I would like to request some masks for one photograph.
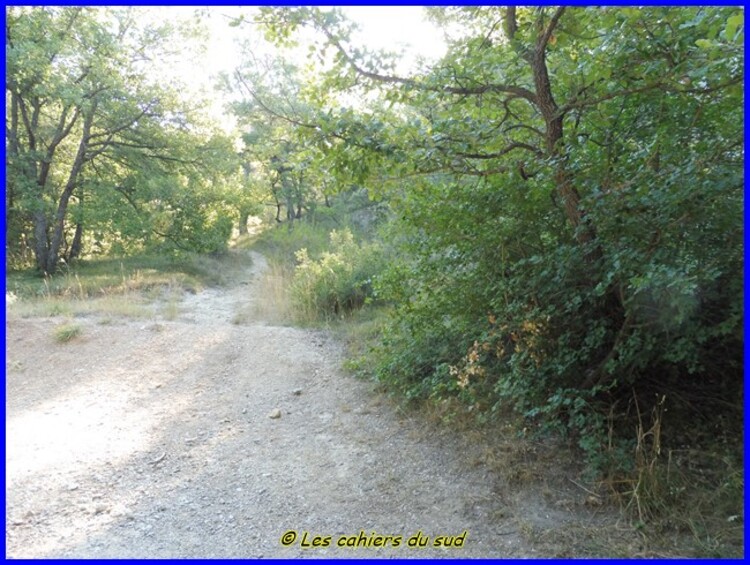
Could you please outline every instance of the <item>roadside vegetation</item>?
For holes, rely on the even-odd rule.
[[[9,271],[6,275],[6,314],[22,317],[45,316],[83,316],[95,313],[128,318],[150,318],[156,316],[174,318],[178,302],[184,292],[196,293],[203,288],[230,283],[236,270],[248,261],[247,257],[238,258],[236,253],[229,252],[218,256],[194,254],[174,257],[150,255],[137,255],[120,258],[103,258],[80,261],[52,276],[40,277],[32,270]]]

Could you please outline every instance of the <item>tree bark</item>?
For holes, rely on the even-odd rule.
[[[76,221],[76,227],[74,235],[68,254],[67,259],[68,263],[80,257],[82,251],[83,219],[84,193],[83,186],[81,186],[78,194],[79,206],[81,207],[81,211]]]
[[[79,221],[76,225],[76,229],[75,231],[73,240],[71,244],[68,256],[68,263],[76,259],[81,256],[82,250],[82,245],[83,223]]]
[[[37,268],[42,274],[47,274],[47,260],[49,251],[48,230],[47,218],[43,209],[38,209],[33,213],[34,229],[34,250]],[[37,205],[41,206],[41,202]]]
[[[248,229],[247,224],[249,219],[250,213],[246,210],[240,210],[239,225],[239,235],[248,235]]]
[[[53,232],[46,259],[45,272],[52,273],[56,269],[59,256],[60,247],[62,242],[66,215],[70,198],[77,184],[78,177],[86,160],[86,154],[91,133],[91,129],[96,111],[97,105],[96,99],[85,118],[79,146],[64,189],[59,200],[53,226]]]
[[[566,218],[574,230],[576,240],[582,249],[584,259],[591,267],[586,282],[592,287],[601,280],[598,269],[604,254],[598,239],[595,228],[587,217],[580,201],[580,194],[576,188],[568,166],[568,158],[564,145],[564,120],[565,110],[560,109],[554,100],[546,60],[546,48],[553,31],[565,9],[560,7],[555,13],[546,28],[541,30],[534,50],[527,56],[532,68],[536,93],[537,103],[546,125],[545,140],[547,154],[554,162],[554,176],[555,188],[561,199]],[[611,319],[613,328],[619,328],[618,336],[626,330],[626,309],[617,290],[617,284],[613,281],[606,290],[599,308],[601,317]],[[594,369],[582,380],[581,387],[588,388],[604,382],[607,377],[603,369],[607,360],[615,355],[618,342],[616,338],[608,351]]]

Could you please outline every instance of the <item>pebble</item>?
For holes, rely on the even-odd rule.
[[[92,514],[96,515],[104,513],[108,511],[109,510],[109,506],[105,504],[96,504],[92,509]]]
[[[276,408],[269,413],[268,417],[272,419],[278,419],[280,418],[282,414],[280,409]]]

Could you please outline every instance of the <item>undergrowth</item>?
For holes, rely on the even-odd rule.
[[[308,326],[332,324],[354,315],[364,307],[377,302],[373,281],[383,269],[387,261],[387,249],[376,236],[377,221],[361,221],[360,225],[351,222],[346,207],[351,201],[341,205],[319,210],[314,218],[278,225],[263,232],[252,246],[266,256],[269,266],[259,283],[264,300],[256,306],[260,315],[278,323],[293,322]]]

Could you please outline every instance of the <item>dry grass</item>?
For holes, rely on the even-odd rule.
[[[637,422],[634,454],[635,470],[631,475],[603,482],[643,537],[644,556],[676,556],[725,558],[742,556],[744,543],[744,471],[740,455],[729,443],[718,441],[709,448],[672,449],[664,447],[662,439],[666,398],[662,397],[648,416],[641,414],[636,398]]]
[[[166,257],[136,257],[119,260],[103,260],[88,262],[56,276],[40,278],[30,271],[11,273],[6,277],[6,313],[10,318],[51,317],[77,317],[93,315],[103,316],[101,323],[112,323],[116,318],[149,319],[161,317],[168,320],[175,320],[181,313],[179,304],[184,291],[196,292],[208,285],[221,285],[232,281],[238,272],[247,266],[248,257],[242,252],[230,252],[221,256],[190,256],[179,261]]]
[[[53,297],[18,301],[7,307],[8,318],[59,317],[79,317],[97,314],[112,317],[119,317],[140,319],[154,317],[154,310],[144,301],[143,297],[135,293],[124,295],[103,296],[98,298],[80,300],[75,298]]]
[[[262,298],[255,301],[253,316],[275,324],[288,325],[295,319],[289,289],[292,274],[289,269],[273,261],[269,261],[268,268],[259,279],[257,290],[257,295]],[[239,314],[239,319],[243,320],[243,315]]]

